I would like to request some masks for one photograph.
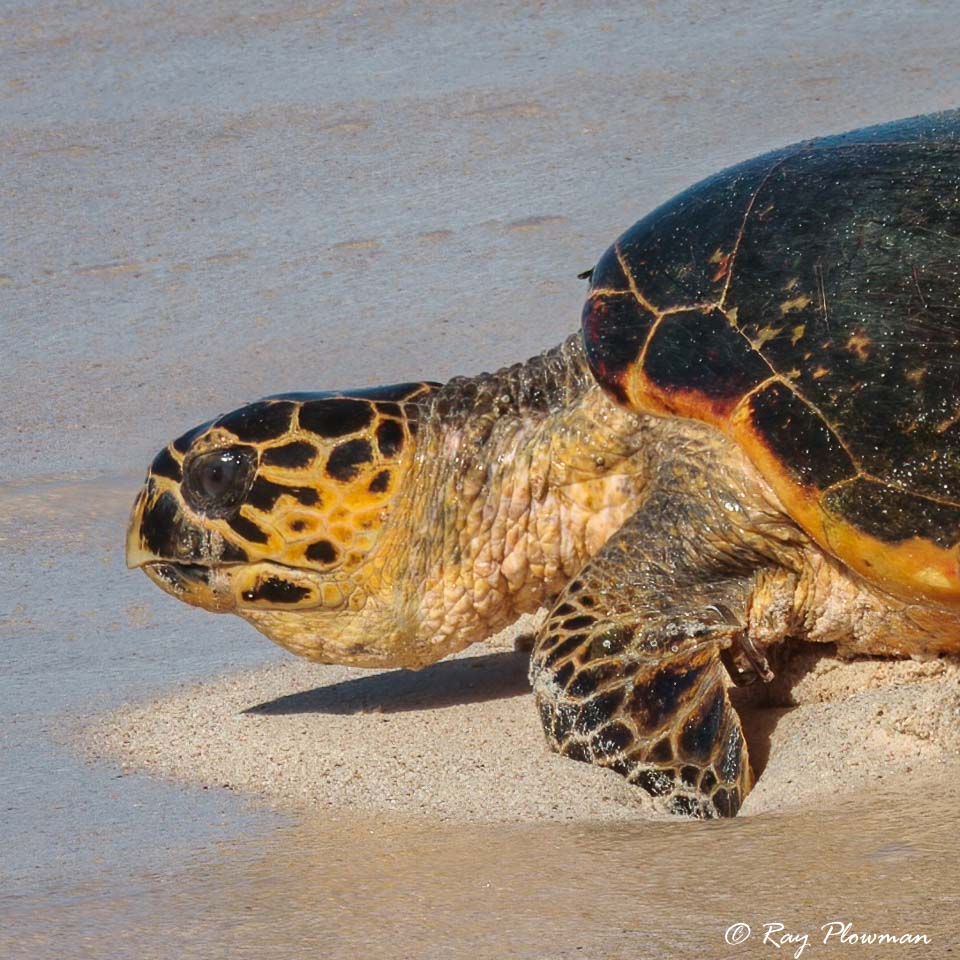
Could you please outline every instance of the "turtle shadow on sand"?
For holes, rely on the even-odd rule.
[[[759,779],[767,765],[771,751],[771,743],[775,729],[783,717],[795,710],[797,706],[772,706],[765,702],[763,697],[755,695],[739,696],[741,691],[733,690],[731,698],[742,725],[744,738],[748,746],[750,761],[755,777]]]
[[[390,713],[432,709],[461,704],[481,702],[530,694],[528,677],[529,655],[518,652],[503,652],[437,662],[419,671],[397,670],[373,674],[276,698],[249,708],[243,712],[254,715],[285,715],[303,713],[333,714]]]
[[[755,777],[760,778],[768,763],[774,734],[781,721],[800,707],[794,696],[793,690],[807,675],[815,673],[822,659],[836,659],[836,644],[816,644],[788,638],[776,650],[768,651],[775,673],[774,679],[768,683],[758,683],[730,689],[731,702],[740,718]]]
[[[338,715],[373,713],[399,713],[510,698],[529,694],[529,652],[521,649],[437,662],[417,671],[399,669],[372,674],[282,696],[247,708],[245,714],[263,716],[278,716],[308,713]],[[759,777],[768,763],[773,735],[781,720],[798,707],[789,700],[788,687],[813,668],[821,657],[833,655],[834,645],[799,644],[781,652],[778,667],[784,669],[790,663],[790,680],[785,689],[781,678],[771,686],[760,684],[732,689],[731,697],[742,722],[755,775]]]

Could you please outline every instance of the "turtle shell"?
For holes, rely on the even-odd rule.
[[[591,292],[582,317],[586,352],[596,380],[619,402],[635,410],[705,420],[739,443],[795,519],[821,546],[866,577],[907,598],[960,603],[960,111],[951,111],[799,144],[736,166],[696,185],[635,224],[605,253],[591,275]]]

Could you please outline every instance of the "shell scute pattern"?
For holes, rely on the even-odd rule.
[[[856,475],[857,469],[845,447],[823,420],[799,395],[778,380],[774,380],[748,398],[738,413],[758,435],[764,437],[771,451],[790,473],[793,480],[800,486],[813,489],[824,489]]]
[[[956,362],[960,344],[960,247],[960,125],[955,114],[803,144],[752,161],[702,182],[638,222],[605,254],[595,269],[582,325],[588,358],[599,381],[620,402],[641,410],[700,419],[716,425],[742,446],[794,517],[819,543],[855,569],[901,594],[960,599],[960,422]]]

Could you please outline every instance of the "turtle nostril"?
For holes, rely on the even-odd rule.
[[[198,528],[182,521],[177,531],[177,549],[176,556],[181,559],[189,560],[205,559],[208,538],[205,532]]]

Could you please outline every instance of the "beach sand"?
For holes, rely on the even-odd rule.
[[[558,757],[547,750],[527,681],[527,655],[514,649],[514,637],[529,626],[525,623],[421,671],[371,671],[292,660],[184,687],[156,701],[129,704],[83,728],[82,737],[88,757],[117,759],[125,768],[214,789],[236,790],[280,809],[377,816],[387,812],[453,823],[644,819],[662,816],[652,801],[614,773]],[[917,777],[953,777],[960,772],[960,665],[946,661],[838,660],[831,649],[804,644],[788,654],[774,683],[733,690],[759,780],[741,814],[811,809],[838,798],[900,787],[907,795]]]

